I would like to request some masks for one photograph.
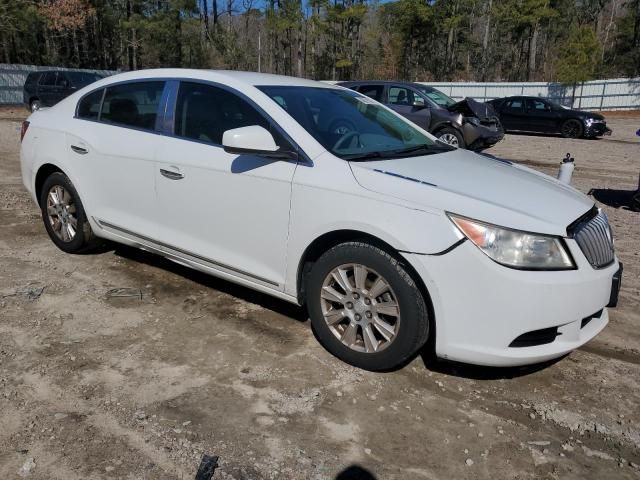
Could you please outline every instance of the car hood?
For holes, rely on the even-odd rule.
[[[593,202],[583,194],[551,177],[522,166],[492,157],[458,149],[447,153],[369,162],[351,162],[352,173],[363,188],[388,196],[400,199],[426,211],[454,213],[502,226],[541,233],[565,236],[567,226],[593,207]]]
[[[491,118],[496,116],[496,112],[491,104],[479,102],[471,98],[465,98],[465,99],[447,107],[447,110],[454,113],[459,113],[465,116],[475,116],[482,120]]]
[[[576,110],[569,108],[563,106],[561,111],[566,115],[573,115],[577,117],[586,118],[592,118],[598,120],[605,120],[605,117],[599,113],[587,111]]]

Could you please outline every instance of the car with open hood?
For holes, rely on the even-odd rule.
[[[504,131],[492,106],[469,98],[457,102],[437,89],[418,83],[390,81],[351,81],[337,84],[357,91],[384,104],[431,133],[441,141],[453,146],[478,151],[487,149],[503,139]],[[349,125],[338,125],[341,129],[349,128]]]
[[[545,98],[538,97],[514,96],[491,100],[487,103],[493,105],[499,116],[505,130],[513,132],[527,132],[547,134],[558,134],[568,138],[593,138],[611,134],[612,130],[607,127],[605,117],[598,113],[572,109]]]
[[[327,350],[348,363],[370,370],[387,370],[407,363],[427,344],[442,358],[486,365],[522,365],[560,357],[595,337],[608,323],[608,308],[616,305],[621,272],[607,218],[588,197],[553,178],[513,163],[445,145],[419,126],[366,95],[342,87],[296,78],[246,72],[164,69],[123,73],[97,82],[69,96],[52,108],[34,112],[22,125],[20,158],[24,185],[41,211],[44,227],[57,248],[70,253],[87,251],[106,239],[140,248],[187,266],[295,304],[306,306],[315,335]],[[332,128],[338,122],[351,123],[351,130]]]

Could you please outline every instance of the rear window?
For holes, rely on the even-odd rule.
[[[100,111],[100,107],[103,95],[104,90],[100,89],[86,96],[79,102],[77,112],[77,117],[82,119],[97,120],[99,116]]]
[[[134,82],[108,87],[105,94],[101,111],[100,120],[109,123],[149,130],[154,130],[158,108],[164,85],[164,81],[147,81],[145,82]]]

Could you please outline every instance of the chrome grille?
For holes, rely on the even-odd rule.
[[[599,211],[596,215],[576,226],[574,232],[574,238],[592,267],[597,268],[601,268],[610,264],[614,261],[614,250],[612,236],[607,216],[603,212]]]

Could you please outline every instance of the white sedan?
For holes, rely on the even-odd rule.
[[[32,114],[23,125],[21,159],[23,182],[41,209],[46,230],[59,249],[72,253],[88,250],[103,238],[142,248],[187,266],[307,307],[316,336],[326,349],[348,363],[370,370],[387,370],[404,364],[426,345],[442,358],[486,365],[522,365],[559,357],[589,341],[608,324],[607,307],[616,304],[621,272],[607,219],[586,196],[552,178],[512,163],[443,145],[419,127],[367,97],[347,89],[303,79],[243,72],[167,69],[125,73],[95,82],[49,109]]]

